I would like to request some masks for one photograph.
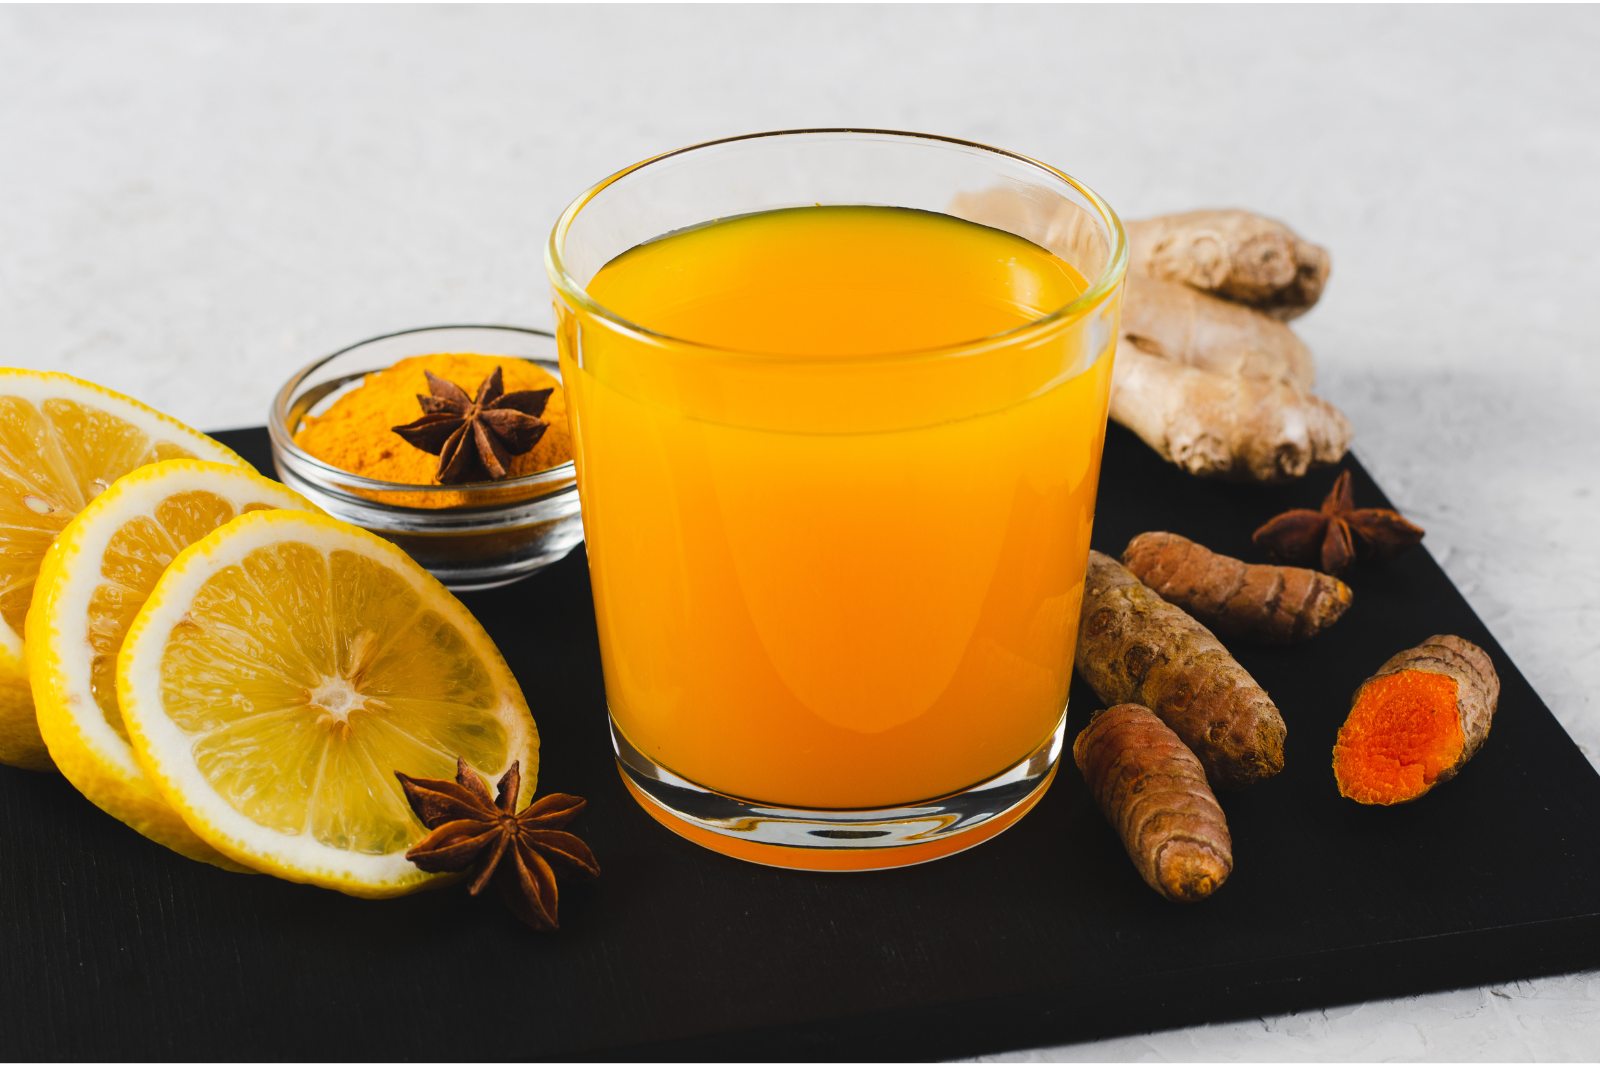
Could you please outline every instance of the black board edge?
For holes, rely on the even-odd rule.
[[[1539,923],[1438,935],[1408,942],[1381,942],[1351,950],[1244,962],[1169,977],[1190,979],[1184,999],[1153,998],[1146,984],[1108,985],[1090,980],[1016,996],[952,1000],[947,1003],[782,1026],[730,1031],[667,1042],[601,1049],[575,1055],[587,1061],[722,1062],[770,1059],[832,1061],[934,1061],[1094,1041],[1148,1032],[1142,1021],[1157,1013],[1168,1023],[1166,1030],[1323,1009],[1344,1004],[1422,995],[1418,990],[1441,992],[1590,970],[1600,961],[1600,913]],[[1415,961],[1398,966],[1391,957],[1398,945],[1416,951]],[[1346,992],[1357,977],[1369,994],[1351,1002]],[[1006,1033],[1005,1043],[996,1046],[996,1033]]]

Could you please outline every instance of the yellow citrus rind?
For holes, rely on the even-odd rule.
[[[115,695],[115,657],[128,621],[154,587],[168,562],[184,547],[247,510],[276,509],[318,511],[307,499],[242,467],[192,460],[173,460],[146,465],[124,476],[77,514],[51,545],[41,566],[26,624],[26,660],[39,729],[56,767],[94,804],[149,838],[188,857],[232,870],[247,870],[208,846],[156,792],[125,738]]]

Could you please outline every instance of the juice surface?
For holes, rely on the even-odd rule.
[[[586,287],[597,303],[652,332],[757,357],[738,360],[629,336],[560,303],[563,378],[569,395],[608,698],[615,721],[637,748],[684,778],[733,795],[797,807],[842,808],[891,805],[945,795],[982,781],[1024,757],[1052,731],[1065,707],[1103,435],[1111,364],[1107,342],[1079,322],[955,351],[882,359],[995,337],[1071,302],[1086,286],[1072,266],[1022,238],[941,214],[890,208],[832,207],[774,211],[711,224],[636,246],[605,265]]]
[[[1071,266],[1024,238],[941,214],[900,208],[824,207],[781,210],[734,218],[639,245],[611,261],[589,282],[588,291],[598,303],[657,333],[736,351],[827,358],[911,352],[971,341],[1018,327],[1070,302],[1085,290],[1084,280]]]

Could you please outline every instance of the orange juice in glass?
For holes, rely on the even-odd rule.
[[[1047,788],[1063,750],[1065,710],[1105,424],[1126,246],[1119,222],[1100,198],[1052,167],[984,146],[915,134],[821,129],[729,139],[657,157],[603,181],[565,211],[547,253],[614,741],[624,782],[651,815],[695,842],[755,862],[814,869],[873,869],[932,859],[980,843],[1021,817]]]

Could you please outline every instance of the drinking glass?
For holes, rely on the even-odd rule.
[[[785,867],[854,871],[922,862],[975,845],[1011,825],[1034,805],[1052,780],[1064,748],[1065,713],[1095,500],[1127,250],[1121,223],[1105,201],[1062,171],[1011,152],[955,139],[894,131],[826,129],[764,133],[715,141],[656,156],[605,179],[576,199],[556,222],[547,251],[613,740],[623,782],[649,814],[683,836],[728,855]],[[728,350],[657,332],[599,305],[584,288],[609,261],[642,242],[732,216],[811,205],[867,205],[936,211],[1021,236],[1067,262],[1088,284],[1080,296],[1014,329],[936,349],[821,358]]]

